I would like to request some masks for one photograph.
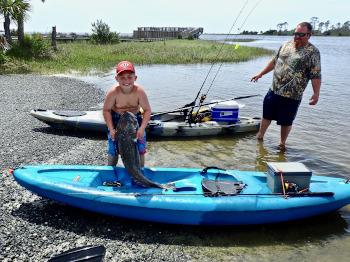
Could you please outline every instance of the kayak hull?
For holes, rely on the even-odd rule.
[[[237,133],[250,132],[258,131],[260,124],[261,118],[239,117],[238,121],[232,122],[227,122],[205,121],[205,122],[189,124],[185,122],[182,113],[170,113],[159,116],[152,117],[147,126],[146,131],[148,135],[169,137],[178,136],[203,136],[226,135]],[[30,114],[37,119],[55,128],[65,128],[103,132],[107,132],[107,127],[101,111],[64,111],[38,109],[30,111]]]
[[[267,177],[263,172],[255,172],[231,170],[226,171],[210,170],[203,174],[200,169],[173,168],[143,168],[144,175],[152,180],[162,184],[175,182],[176,190],[167,190],[159,188],[145,188],[133,183],[125,169],[121,167],[97,166],[81,166],[49,165],[47,166],[24,166],[14,171],[14,177],[19,184],[40,196],[76,207],[100,213],[133,219],[164,223],[194,225],[239,225],[271,223],[293,220],[317,215],[336,210],[350,203],[350,184],[344,179],[326,177],[312,176],[309,192],[316,195],[294,196],[287,199],[281,194],[271,192],[266,183]],[[220,196],[206,196],[201,183],[203,178],[215,181],[215,179],[235,182],[240,181],[246,185],[239,194]],[[104,181],[111,183],[116,180],[121,183],[122,187],[104,185]],[[317,192],[334,192],[334,195],[317,195]]]

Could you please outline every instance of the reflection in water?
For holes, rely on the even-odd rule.
[[[276,145],[273,147],[267,144],[262,141],[257,141],[258,155],[256,158],[257,165],[256,166],[256,170],[263,171],[267,170],[266,169],[266,163],[269,162],[286,162],[287,160],[285,152],[278,149]]]
[[[248,247],[280,244],[283,243],[289,245],[299,245],[301,246],[309,242],[316,244],[334,235],[341,236],[345,234],[348,225],[344,218],[341,217],[339,211],[337,211],[314,217],[305,219],[274,224],[257,225],[249,226],[238,226],[206,227],[201,227],[198,233],[201,237],[199,242],[197,238],[198,243],[193,243],[190,245],[201,245],[205,244],[211,246],[243,246]],[[252,237],[259,234],[259,238],[252,241]]]
[[[166,166],[190,168],[203,168],[209,166],[214,166],[225,169],[230,169],[252,171],[266,171],[266,162],[283,162],[287,161],[285,153],[274,146],[269,145],[255,139],[256,132],[246,134],[238,134],[231,136],[223,136],[219,139],[214,137],[190,138],[163,138],[149,137],[147,162],[149,166]],[[166,162],[171,159],[170,163]]]
[[[191,261],[284,261],[288,260],[305,261],[322,255],[322,258],[315,261],[334,261],[334,250],[338,250],[335,256],[344,261],[350,254],[348,246],[350,208],[343,208],[342,210],[310,218],[294,221],[272,224],[245,226],[189,226],[152,223],[120,218],[96,213],[79,209],[53,201],[45,199],[41,199],[28,203],[22,204],[19,208],[12,211],[12,215],[31,223],[42,225],[44,220],[50,228],[78,234],[88,234],[94,237],[127,242],[132,245],[138,245],[157,244],[161,247],[170,245],[183,251],[191,257]],[[97,220],[105,227],[96,227]]]

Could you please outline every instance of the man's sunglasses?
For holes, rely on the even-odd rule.
[[[293,32],[294,36],[306,37],[304,36],[309,35],[309,33],[299,33],[295,32],[294,33]]]

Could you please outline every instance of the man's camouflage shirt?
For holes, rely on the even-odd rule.
[[[321,73],[320,52],[315,46],[310,43],[303,47],[299,48],[294,48],[294,41],[291,40],[284,43],[276,54],[274,58],[275,65],[274,69],[273,80],[271,87],[275,94],[285,97],[297,100],[301,100],[304,91],[310,79],[321,78]]]

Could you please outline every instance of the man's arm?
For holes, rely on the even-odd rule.
[[[312,85],[314,93],[310,99],[308,100],[310,101],[309,103],[310,105],[314,105],[317,104],[319,97],[320,90],[321,84],[321,78],[315,78],[311,80]]]
[[[256,82],[257,82],[259,78],[260,78],[264,75],[268,73],[274,69],[275,65],[274,59],[272,58],[263,69],[260,73],[256,75],[251,78],[251,81]]]

